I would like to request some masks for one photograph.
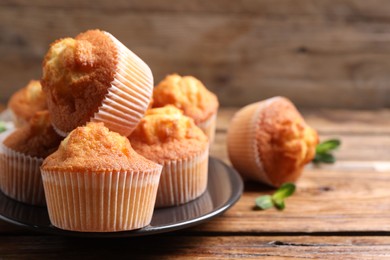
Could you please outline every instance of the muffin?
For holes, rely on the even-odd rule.
[[[44,159],[58,148],[62,138],[55,132],[51,125],[48,111],[41,111],[36,113],[34,117],[30,120],[29,124],[17,129],[6,137],[1,145],[0,166],[0,188],[4,194],[18,201],[34,205],[45,205],[45,198],[40,171],[40,167]]]
[[[111,130],[126,136],[130,134],[143,115],[149,104],[152,95],[153,85],[153,77],[150,68],[138,57],[108,32],[97,30],[91,30],[80,34],[74,38],[66,38],[55,41],[51,46],[43,61],[43,76],[41,81],[43,89],[47,96],[48,108],[52,116],[52,124],[60,135],[65,136],[77,126],[81,126],[90,121],[102,122]]]
[[[180,110],[172,106],[168,106],[160,108],[155,108],[147,111],[145,116],[134,131],[129,137],[130,142],[135,151],[145,157],[163,166],[156,202],[156,207],[164,207],[182,204],[190,201],[200,196],[205,190],[207,186],[208,168],[208,140],[202,130],[196,126],[191,118],[184,116]]]
[[[276,97],[248,105],[238,111],[234,116],[228,127],[227,140],[228,153],[230,160],[234,166],[244,178],[265,183],[269,185],[277,187],[286,182],[293,182],[298,179],[303,169],[304,165],[311,161],[315,154],[315,148],[318,142],[318,136],[315,130],[308,126],[293,104],[287,99],[283,97]]]
[[[13,94],[10,99],[8,103],[8,107],[11,112],[13,121],[16,127],[21,127],[27,124],[36,112],[40,111],[47,110],[46,97],[42,90],[40,82],[36,80],[31,80],[26,86]]]
[[[78,127],[69,134],[61,143],[57,151],[46,158],[42,165],[41,170],[50,220],[53,225],[61,229],[86,232],[111,232],[138,229],[149,224],[152,217],[162,166],[150,161],[139,155],[133,150],[127,138],[109,130],[103,123],[90,122],[84,127]]]
[[[153,91],[153,107],[162,107],[169,104],[175,106],[183,111],[184,115],[192,118],[197,126],[201,128],[208,137],[210,142],[213,142],[215,134],[217,110],[219,105],[217,97],[212,93],[197,79],[191,76],[186,76],[182,77],[176,74],[169,75],[156,86]]]

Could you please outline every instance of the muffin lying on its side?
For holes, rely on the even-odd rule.
[[[277,97],[251,104],[239,110],[234,116],[228,127],[227,142],[229,158],[233,165],[239,172],[245,178],[265,183],[272,186],[279,186],[285,182],[292,182],[298,179],[303,169],[304,165],[311,161],[315,155],[315,148],[318,142],[318,136],[315,130],[308,126],[293,104],[288,99],[281,97]]]

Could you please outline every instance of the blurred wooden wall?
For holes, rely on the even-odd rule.
[[[217,93],[223,106],[239,106],[276,95],[289,96],[299,107],[377,108],[390,107],[390,1],[386,0],[196,0],[189,1],[171,0],[149,0],[135,2],[126,0],[90,0],[86,1],[74,0],[0,0],[0,102],[6,102],[13,91],[23,87],[30,78],[40,78],[42,58],[51,42],[58,38],[75,35],[88,29],[98,28],[109,31],[149,64],[157,82],[169,73],[191,74],[202,80],[208,88]]]

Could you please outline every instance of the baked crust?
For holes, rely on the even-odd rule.
[[[197,127],[192,119],[182,114],[182,111],[173,106],[166,106],[164,107],[151,109],[147,111],[145,116],[134,131],[129,137],[130,142],[135,150],[142,155],[151,160],[160,163],[171,160],[178,160],[190,157],[197,154],[205,149],[208,144],[207,138],[200,128]]]
[[[4,145],[9,148],[13,150],[33,157],[42,158],[46,157],[57,149],[62,139],[54,130],[51,124],[50,120],[49,111],[38,111],[32,118],[27,125],[17,129],[4,140]]]
[[[193,118],[196,124],[203,122],[207,120],[216,113],[219,105],[216,95],[212,93],[197,79],[191,76],[184,76],[182,77],[176,74],[169,75],[154,88],[153,95],[153,107],[162,107],[169,104],[173,105],[182,110],[186,116]]]
[[[47,95],[47,101],[54,125],[63,132],[69,132],[78,126],[85,124],[97,111],[109,89],[114,78],[118,61],[118,56],[116,47],[112,40],[103,32],[99,30],[92,30],[79,34],[75,39],[67,38],[58,40],[51,44],[51,46],[43,61],[43,76],[41,82],[44,91]]]
[[[135,152],[131,146],[129,140],[125,137],[115,132],[110,131],[101,123],[90,122],[84,127],[78,127],[71,132],[61,143],[58,150],[45,159],[42,165],[42,169],[49,171],[59,171],[76,172],[91,171],[96,172],[119,171],[148,171],[151,169],[156,169],[157,164],[148,160]]]
[[[283,182],[294,181],[299,177],[305,164],[311,161],[315,155],[315,148],[318,142],[318,136],[315,130],[308,126],[301,115],[292,103],[287,99],[282,97],[278,97],[259,113],[258,130],[256,137],[257,148],[267,176],[273,185],[280,186]]]
[[[10,108],[16,117],[23,119],[26,123],[32,118],[37,111],[47,110],[46,97],[42,89],[40,82],[36,80],[31,80],[25,87],[19,90],[12,95],[8,103],[8,108]]]

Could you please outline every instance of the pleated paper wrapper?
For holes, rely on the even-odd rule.
[[[162,163],[163,167],[156,202],[156,207],[162,207],[175,206],[186,203],[195,199],[204,193],[207,187],[208,171],[208,145],[204,150],[193,156],[178,160],[173,160]]]
[[[216,126],[217,112],[210,117],[210,118],[203,122],[196,124],[206,135],[208,138],[210,144],[212,144],[214,142],[215,136]]]
[[[0,188],[3,193],[9,197],[16,200],[27,204],[43,206],[46,204],[40,169],[43,159],[27,155],[13,150],[7,147],[1,142],[0,157]]]
[[[106,33],[113,41],[116,45],[118,52],[118,62],[116,75],[101,106],[90,121],[94,121],[102,122],[111,130],[117,132],[127,137],[135,128],[144,114],[149,105],[153,90],[153,76],[149,67],[136,55],[132,52],[112,35],[108,33]]]
[[[154,209],[155,202],[161,171],[161,166],[159,166],[151,170],[142,172],[134,171],[80,172],[56,171],[50,171],[42,169],[42,176],[47,200],[47,204],[50,220],[53,225],[59,228],[67,230],[87,232],[112,232],[138,229],[146,226],[150,224]]]
[[[259,102],[252,104],[245,107],[235,114],[229,126],[227,137],[227,142],[229,158],[233,165],[243,177],[245,179],[258,181],[272,185],[264,169],[262,161],[259,154],[256,135],[259,128],[259,115],[262,110],[268,103],[266,102]]]

